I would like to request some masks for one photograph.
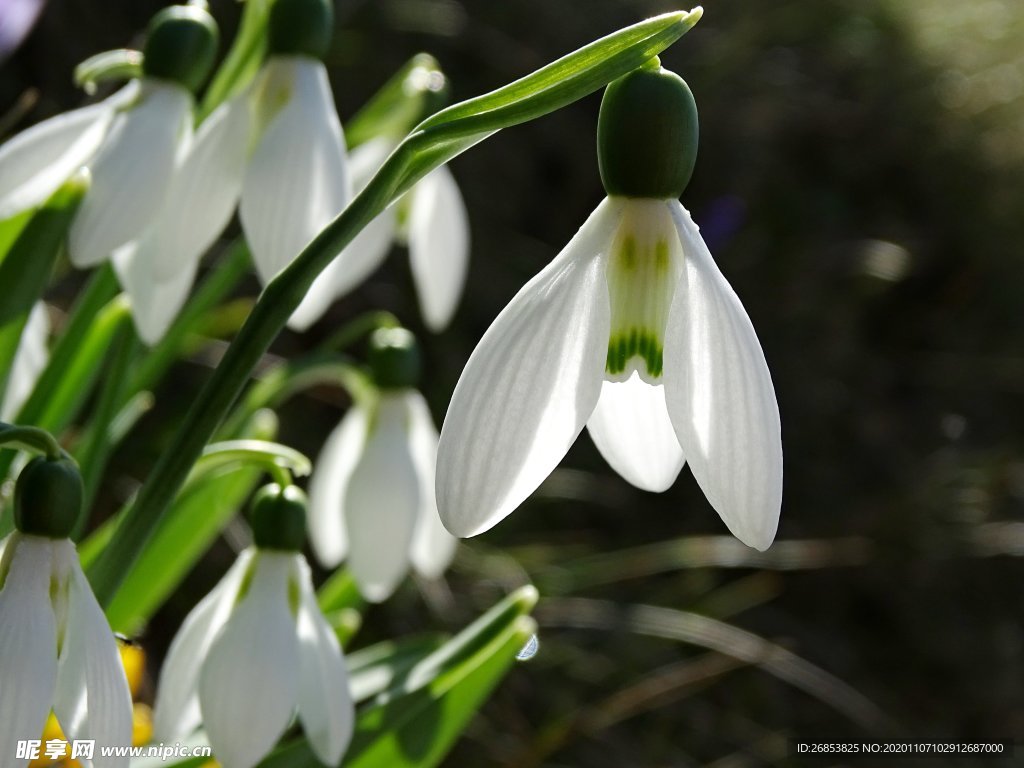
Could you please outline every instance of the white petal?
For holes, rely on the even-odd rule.
[[[159,279],[153,273],[154,263],[152,259],[153,251],[145,245],[150,237],[144,237],[142,241],[131,243],[114,251],[111,258],[122,287],[129,298],[133,319],[140,338],[151,347],[161,339],[175,319],[187,300],[198,268],[198,261],[184,265],[183,269],[165,281]]]
[[[425,324],[435,332],[443,330],[449,323],[461,296],[465,282],[469,256],[469,224],[464,202],[454,178],[446,166],[441,166],[417,183],[411,191],[409,242],[411,267]]]
[[[57,645],[55,616],[49,598],[52,554],[50,541],[39,537],[18,535],[7,545],[14,548],[0,598],[0,724],[0,754],[4,755],[4,765],[24,766],[27,761],[14,759],[18,740],[39,738],[51,707],[57,674]]]
[[[296,624],[289,602],[290,581],[296,555],[261,550],[256,555],[252,579],[247,591],[213,643],[200,672],[199,695],[203,722],[216,758],[228,768],[251,768],[273,748],[289,724],[297,702],[299,663]]]
[[[97,741],[93,768],[114,768],[130,764],[127,756],[101,756],[100,747],[129,747],[132,742],[132,700],[116,639],[83,573],[73,546],[68,540],[54,543],[54,557],[64,559],[63,569],[67,576],[67,620],[61,650],[53,709],[68,739],[91,739]]]
[[[619,383],[605,381],[596,407],[587,425],[591,438],[606,461],[627,481],[644,490],[659,492],[671,487],[684,463],[684,455],[675,434],[666,406],[663,385],[653,386],[643,381],[635,371],[627,381]]]
[[[349,541],[349,568],[364,597],[371,602],[380,602],[390,595],[407,572],[410,564],[410,550],[420,504],[420,492],[409,440],[408,412],[400,396],[383,392],[377,406],[362,455],[352,474],[343,503]]]
[[[192,97],[180,86],[147,80],[137,105],[117,116],[101,149],[89,166],[92,179],[91,185],[70,229],[68,251],[73,264],[81,268],[95,265],[108,258],[115,249],[139,237],[154,220],[164,201],[180,150],[190,140]]]
[[[184,158],[171,179],[164,205],[150,233],[145,239],[147,248],[152,248],[153,273],[158,280],[167,281],[195,263],[213,243],[230,220],[240,194],[245,166],[250,125],[248,97],[244,94],[217,108],[200,126]]]
[[[115,116],[117,107],[138,92],[137,83],[133,82],[113,96],[99,103],[58,115],[35,125],[6,142],[0,149],[0,220],[42,203],[76,171],[90,160],[100,146]]]
[[[428,578],[439,578],[454,558],[457,541],[443,526],[437,510],[435,495],[435,478],[437,451],[439,437],[426,401],[418,391],[409,390],[405,395],[410,421],[410,441],[413,460],[420,486],[420,507],[411,550],[411,560],[414,568],[422,575]]]
[[[472,536],[489,529],[522,503],[563,458],[589,418],[598,399],[607,352],[610,319],[603,253],[607,250],[622,207],[611,199],[603,202],[557,258],[523,288],[490,326],[471,356],[456,386],[441,433],[437,466],[437,503],[445,527],[457,536]]]
[[[673,302],[666,332],[664,379],[667,406],[681,446],[698,484],[733,534],[747,545],[763,550],[770,546],[776,532],[781,505],[783,469],[779,412],[768,367],[751,322],[733,290],[719,270],[688,213],[675,201],[671,206],[684,251],[684,272]]]
[[[323,64],[309,59],[274,57],[265,65],[265,69],[292,70],[276,73],[283,79],[292,78],[290,98],[273,119],[255,149],[245,174],[239,211],[260,279],[266,283],[293,260],[321,229],[340,213],[351,196],[343,136]]]
[[[231,614],[241,585],[252,561],[253,553],[251,549],[242,552],[233,565],[213,590],[189,613],[170,646],[161,673],[154,710],[154,740],[169,742],[183,739],[199,726],[201,719],[198,696],[199,673],[210,647]]]
[[[306,736],[318,758],[329,765],[337,765],[350,742],[354,728],[355,712],[345,661],[336,635],[321,613],[312,585],[309,566],[300,559],[296,565],[296,576],[300,591],[298,622],[299,656],[299,676],[298,713]]]
[[[0,406],[0,421],[12,421],[30,394],[48,361],[47,339],[50,327],[46,308],[44,302],[37,302],[30,311],[18,345]]]
[[[396,224],[395,207],[391,206],[372,220],[314,281],[303,300],[289,320],[288,326],[295,331],[304,331],[320,318],[332,303],[357,286],[379,267],[387,255],[395,236]],[[395,146],[393,142],[385,139],[373,139],[355,148],[348,157],[354,190],[357,194],[365,187]]]
[[[348,548],[343,509],[343,502],[352,473],[361,456],[366,438],[367,416],[365,411],[357,405],[352,407],[328,438],[314,466],[309,485],[309,537],[311,546],[318,560],[326,567],[333,568],[345,558]]]

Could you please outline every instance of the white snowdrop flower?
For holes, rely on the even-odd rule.
[[[217,26],[207,11],[198,5],[170,6],[156,15],[150,25],[144,52],[143,75],[138,84],[138,93],[131,105],[116,114],[97,153],[86,163],[91,175],[91,185],[69,231],[68,252],[73,265],[82,268],[94,266],[111,257],[114,251],[141,236],[160,213],[176,169],[186,156],[192,139],[193,93],[205,79],[213,63],[217,45]]]
[[[136,102],[140,89],[138,81],[132,81],[113,95],[98,103],[58,115],[41,122],[18,134],[0,146],[0,222],[42,204],[81,167],[92,159],[103,143],[117,117]]]
[[[696,152],[697,116],[690,90],[679,77],[655,65],[633,72],[609,86],[602,105],[597,140],[602,179],[609,194],[564,250],[516,295],[482,338],[457,383],[441,433],[437,471],[437,504],[448,531],[470,537],[490,528],[521,504],[561,460],[585,425],[605,458],[629,483],[657,492],[670,486],[686,461],[702,490],[734,535],[753,548],[766,549],[777,530],[782,491],[781,425],[773,386],[763,353],[747,314],[711,256],[688,212],[677,202],[692,172]]]
[[[45,303],[37,302],[30,312],[17,347],[3,396],[0,400],[0,421],[10,421],[14,419],[32,391],[38,378],[47,364],[48,358],[47,340],[50,328]]]
[[[251,95],[254,124],[250,156],[244,173],[239,210],[242,224],[260,280],[265,284],[292,261],[322,228],[342,211],[351,197],[351,185],[343,135],[322,58],[329,46],[333,24],[331,3],[277,0],[271,7],[268,29],[268,58],[252,86]]]
[[[323,565],[334,567],[347,557],[348,567],[365,598],[378,603],[390,596],[411,567],[428,578],[438,578],[452,561],[457,540],[442,526],[433,497],[438,436],[425,399],[414,387],[419,375],[419,354],[411,334],[403,329],[377,330],[371,340],[371,363],[380,396],[370,405],[357,402],[330,436],[315,464],[310,486],[310,527],[312,548]]]
[[[355,715],[345,662],[337,637],[319,609],[308,565],[300,551],[305,538],[306,499],[298,487],[269,485],[259,493],[253,507],[252,522],[255,546],[243,552],[222,580],[188,616],[171,645],[160,678],[154,713],[154,739],[168,743],[182,739],[202,724],[217,759],[224,768],[252,768],[275,746],[296,715],[317,758],[328,765],[338,766],[352,736]]]
[[[102,756],[101,747],[126,747],[132,744],[132,700],[114,635],[84,575],[73,543],[68,537],[81,511],[83,490],[78,470],[70,460],[37,458],[28,463],[19,476],[15,492],[15,532],[7,539],[0,565],[0,749],[5,765],[26,766],[27,760],[15,759],[18,741],[40,737],[51,707],[67,739],[95,739],[94,768],[122,768],[129,765],[129,756]]]

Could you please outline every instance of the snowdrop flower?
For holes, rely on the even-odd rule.
[[[41,735],[51,706],[67,739],[94,739],[97,743],[93,768],[120,768],[129,764],[129,757],[101,757],[100,746],[129,746],[132,742],[132,701],[115,637],[85,577],[69,535],[82,510],[82,481],[74,463],[65,459],[51,460],[40,457],[29,462],[19,475],[15,490],[15,531],[7,541],[0,564],[0,750],[6,764],[25,766],[26,760],[15,760],[17,741]]]
[[[327,268],[314,283],[302,304],[291,318],[290,326],[303,331],[319,318],[333,302],[353,290],[381,265],[395,240],[408,245],[412,273],[422,315],[428,328],[437,332],[447,327],[461,297],[467,273],[470,241],[468,218],[462,196],[450,170],[444,164],[419,181],[400,199],[374,219]],[[383,87],[382,92],[397,91],[404,96],[404,103],[390,105],[390,112],[402,114],[405,119],[395,119],[377,136],[354,149],[350,156],[354,189],[357,193],[363,189],[409,130],[439,107],[447,90],[447,82],[435,59],[424,53],[413,58],[408,70]],[[377,106],[372,101],[367,110]]]
[[[522,503],[560,461],[585,425],[603,456],[625,479],[639,487],[657,492],[670,487],[686,460],[700,487],[734,535],[753,548],[766,549],[774,539],[781,505],[782,457],[779,414],[770,375],[759,343],[746,312],[710,254],[689,214],[677,200],[690,178],[696,154],[697,114],[688,86],[655,62],[609,85],[602,104],[598,132],[600,169],[607,196],[564,250],[516,295],[482,338],[457,383],[441,433],[437,469],[437,500],[443,522],[457,536],[472,536],[490,528]]]
[[[457,541],[442,526],[434,499],[434,477],[438,436],[425,399],[414,387],[419,377],[419,355],[414,338],[406,329],[381,329],[371,337],[371,365],[380,395],[372,405],[357,402],[329,437],[315,465],[310,486],[310,515],[311,545],[322,564],[332,568],[348,557],[348,566],[364,597],[378,603],[390,596],[411,566],[428,578],[438,578],[451,562]]]
[[[354,724],[354,706],[349,689],[346,666],[337,637],[321,613],[312,586],[310,570],[301,552],[305,537],[306,498],[298,487],[271,485],[261,490],[253,504],[252,521],[255,547],[245,550],[218,585],[190,613],[171,645],[161,675],[154,712],[154,740],[170,743],[184,738],[202,722],[217,760],[226,768],[252,768],[275,746],[296,712],[315,755],[327,765],[338,765],[351,737]]]
[[[68,252],[72,263],[79,268],[93,267],[110,257],[115,250],[139,237],[156,218],[165,200],[171,180],[192,139],[192,94],[202,83],[211,69],[216,52],[218,32],[211,15],[198,5],[165,7],[151,22],[144,51],[143,75],[138,84],[138,94],[131,106],[117,113],[98,152],[86,163],[91,175],[91,185],[69,231]]]
[[[16,350],[6,387],[0,400],[0,421],[12,421],[31,393],[48,360],[47,339],[49,332],[49,321],[44,303],[38,301],[30,312]]]

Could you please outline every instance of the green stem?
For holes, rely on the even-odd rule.
[[[104,553],[89,574],[100,604],[107,604],[189,474],[190,469],[240,393],[257,364],[304,297],[314,279],[356,235],[401,194],[429,172],[500,129],[532,120],[582,98],[643,64],[685,33],[700,18],[700,12],[667,14],[612,34],[498,91],[448,108],[428,119],[397,148],[361,193],[268,285],[185,418],[171,445],[165,450],[132,507],[128,509]]]
[[[53,436],[45,430],[34,427],[13,425],[0,422],[0,448],[28,451],[44,455],[51,460],[56,460],[61,458],[65,455],[62,448]]]
[[[343,350],[379,328],[389,328],[398,327],[402,324],[395,315],[389,312],[374,310],[358,316],[331,334],[320,346],[323,350],[339,351]]]

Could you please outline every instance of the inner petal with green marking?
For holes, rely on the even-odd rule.
[[[606,363],[606,377],[612,381],[626,381],[634,370],[649,384],[660,383],[663,370],[664,333],[672,300],[682,265],[683,254],[668,207],[663,200],[629,199],[625,205],[620,225],[613,240],[606,267],[611,313],[610,335]]]

